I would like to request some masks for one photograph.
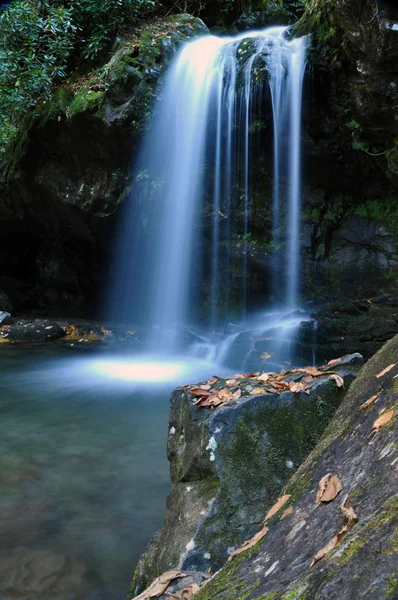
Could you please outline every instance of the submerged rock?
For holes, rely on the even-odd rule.
[[[230,600],[235,597],[253,600],[263,598],[300,599],[309,598],[351,600],[355,598],[371,598],[377,600],[397,597],[397,539],[396,534],[398,522],[397,485],[398,451],[397,444],[397,415],[398,335],[383,347],[362,369],[320,442],[292,478],[284,490],[290,497],[287,510],[282,520],[278,515],[269,524],[269,531],[262,540],[250,550],[233,559],[194,597],[198,600]],[[342,488],[336,497],[328,502],[316,503],[321,478],[330,473],[338,477]]]
[[[142,590],[158,575],[173,568],[207,572],[221,567],[240,544],[260,529],[266,506],[271,505],[278,495],[283,485],[315,445],[355,377],[363,359],[359,354],[347,358],[334,368],[344,380],[345,387],[336,387],[336,382],[327,375],[316,377],[308,393],[287,391],[266,394],[264,381],[247,377],[235,382],[219,380],[214,384],[220,391],[227,385],[232,392],[239,390],[241,397],[230,401],[216,410],[195,406],[192,395],[187,388],[178,388],[172,393],[169,426],[168,455],[173,488],[168,498],[165,524],[154,538],[139,564],[132,586],[132,595]],[[286,381],[303,377],[303,373],[286,375]]]

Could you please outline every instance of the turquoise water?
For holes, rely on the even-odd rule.
[[[32,600],[120,600],[125,598],[136,563],[153,534],[162,525],[166,495],[170,487],[166,454],[166,443],[170,392],[177,384],[212,374],[213,366],[196,363],[183,370],[170,365],[160,368],[150,358],[145,364],[131,365],[127,359],[105,357],[48,346],[25,348],[0,346],[0,599],[5,600],[17,597]]]

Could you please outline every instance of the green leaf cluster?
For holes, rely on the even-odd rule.
[[[31,118],[33,110],[39,100],[44,102],[50,97],[53,84],[66,77],[76,57],[91,61],[96,60],[118,32],[127,26],[138,21],[140,17],[155,6],[155,0],[16,0],[0,10],[0,165],[4,166],[9,163],[14,149],[21,146],[21,140]]]

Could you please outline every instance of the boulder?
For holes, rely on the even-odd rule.
[[[195,405],[190,390],[185,387],[178,388],[172,393],[169,425],[168,454],[173,488],[167,500],[167,510],[164,526],[155,536],[139,563],[132,586],[132,595],[141,591],[157,576],[173,568],[204,572],[218,570],[234,550],[261,527],[265,507],[276,499],[282,487],[315,445],[344,396],[362,363],[361,355],[346,356],[335,368],[344,381],[344,387],[336,387],[336,382],[327,374],[314,378],[312,387],[306,392],[283,391],[279,393],[266,393],[263,380],[245,376],[235,381],[218,379],[213,385],[219,390],[240,390],[241,397],[213,410]],[[286,381],[296,381],[305,375],[294,371],[286,375]]]
[[[10,313],[4,311],[0,311],[0,327],[2,326],[9,325],[13,324],[13,320]]]
[[[377,600],[397,598],[398,452],[397,443],[398,406],[397,399],[398,352],[398,335],[381,349],[362,369],[321,440],[284,489],[284,493],[290,497],[287,503],[268,525],[268,531],[264,538],[249,550],[234,558],[195,596],[195,600],[268,599],[329,599],[352,600],[356,598],[371,598]],[[342,489],[335,498],[335,493],[317,503],[317,495],[327,474],[338,477]],[[264,513],[271,506],[267,501]]]
[[[304,356],[309,360],[314,353],[318,362],[323,362],[357,350],[367,359],[377,352],[383,345],[387,341],[398,334],[398,296],[389,294],[384,294],[377,297],[360,300],[349,300],[329,303],[318,311],[313,313],[314,323],[301,323],[298,335],[298,341]]]
[[[11,340],[21,342],[39,342],[55,340],[66,335],[64,330],[54,321],[46,319],[42,319],[26,320],[22,319],[14,323],[9,329],[7,337]]]

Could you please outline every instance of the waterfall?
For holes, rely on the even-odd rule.
[[[202,37],[185,45],[174,60],[165,78],[149,129],[142,141],[131,198],[126,204],[111,302],[118,319],[149,326],[153,329],[154,347],[160,346],[157,332],[176,326],[183,326],[192,321],[192,309],[208,297],[207,321],[213,328],[217,326],[232,285],[231,239],[236,230],[241,243],[240,290],[241,314],[246,313],[248,298],[248,258],[252,204],[253,174],[256,158],[253,148],[255,119],[271,110],[270,103],[263,100],[265,89],[270,92],[274,128],[273,162],[273,242],[277,251],[281,242],[282,216],[286,219],[287,248],[283,265],[274,263],[274,287],[282,288],[281,273],[285,273],[284,300],[287,307],[297,304],[299,255],[300,169],[301,90],[305,63],[305,38],[288,41],[286,28],[275,27],[258,32],[247,32],[236,37]],[[172,338],[167,338],[167,349],[171,350]],[[282,206],[287,206],[287,216],[283,213]]]

